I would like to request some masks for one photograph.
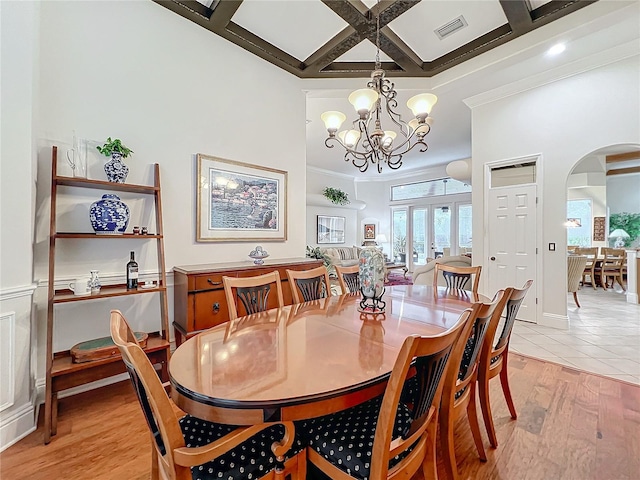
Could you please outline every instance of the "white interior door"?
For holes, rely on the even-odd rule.
[[[518,315],[518,319],[536,322],[536,296],[537,287],[536,262],[536,214],[536,184],[489,188],[489,234],[488,243],[489,247],[488,276],[489,293],[511,286],[521,288],[528,279],[533,279],[534,282],[522,304]]]

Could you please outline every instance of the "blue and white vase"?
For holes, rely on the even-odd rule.
[[[372,246],[361,248],[359,259],[359,277],[362,295],[363,299],[360,303],[359,311],[370,313],[379,313],[384,312],[385,302],[381,299],[384,292],[385,261],[381,250]]]
[[[122,162],[122,153],[113,152],[111,155],[111,160],[105,163],[104,168],[107,178],[110,182],[121,183],[125,183],[129,170],[128,166]]]
[[[115,194],[103,194],[102,199],[93,203],[90,208],[90,220],[93,228],[96,234],[100,234],[123,235],[126,229],[129,221],[130,210],[128,206]]]

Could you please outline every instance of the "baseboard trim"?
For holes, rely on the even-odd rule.
[[[36,417],[33,403],[28,403],[17,409],[10,415],[4,415],[0,423],[0,453],[36,430]]]
[[[542,317],[538,323],[538,325],[543,326],[565,330],[569,329],[569,319],[567,315],[560,315],[548,313],[543,313]]]

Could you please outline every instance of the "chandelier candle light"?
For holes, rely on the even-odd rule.
[[[380,174],[384,162],[392,169],[398,169],[402,164],[402,156],[420,144],[420,152],[424,152],[429,148],[423,139],[429,132],[433,123],[430,113],[438,98],[430,93],[424,93],[414,96],[408,100],[407,105],[416,117],[407,123],[403,121],[400,114],[395,111],[398,105],[395,84],[386,78],[380,62],[380,10],[378,1],[375,68],[366,88],[354,91],[348,98],[358,114],[358,118],[352,122],[352,129],[337,132],[347,117],[340,111],[325,111],[321,116],[329,135],[324,144],[329,148],[335,147],[329,142],[336,142],[346,149],[345,161],[349,161],[362,172],[366,171],[370,164],[376,165]],[[393,130],[383,130],[382,123],[383,116],[395,125]]]

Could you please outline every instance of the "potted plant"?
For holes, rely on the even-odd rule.
[[[348,194],[343,191],[339,189],[330,187],[326,187],[323,192],[323,195],[333,203],[340,205],[345,205],[350,203],[350,200],[348,198]]]
[[[120,139],[112,139],[109,136],[103,146],[97,146],[97,150],[102,154],[111,158],[104,166],[105,172],[109,181],[117,183],[124,183],[128,174],[129,168],[122,161],[123,158],[127,158],[134,151],[124,145]]]

